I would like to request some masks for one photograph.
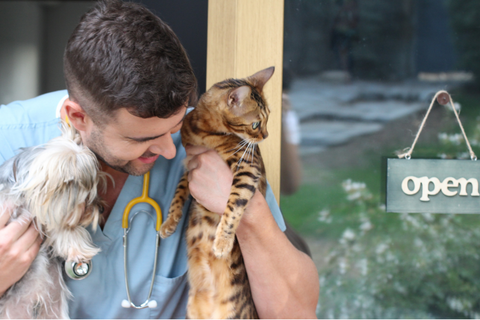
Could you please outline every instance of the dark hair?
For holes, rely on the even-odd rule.
[[[81,20],[68,41],[64,55],[64,74],[70,99],[78,103],[96,123],[102,123],[111,118],[114,111],[120,108],[126,108],[131,114],[144,118],[155,117],[166,118],[174,114],[187,103],[195,104],[197,95],[197,82],[186,53],[179,40],[169,26],[143,6],[139,4],[114,0],[103,0],[82,16]]]

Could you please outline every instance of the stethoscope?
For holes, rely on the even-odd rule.
[[[160,242],[160,237],[159,232],[162,222],[162,212],[157,202],[148,196],[150,173],[149,171],[144,175],[143,182],[142,196],[132,199],[125,208],[122,219],[122,227],[124,231],[123,239],[124,255],[124,269],[126,289],[128,300],[123,300],[121,304],[123,308],[129,308],[131,307],[136,309],[153,308],[157,307],[157,302],[154,300],[150,300],[153,289],[157,266],[158,249]],[[156,210],[156,223],[155,227],[156,233],[156,238],[155,253],[152,276],[149,293],[146,301],[139,305],[134,304],[131,298],[128,281],[128,270],[127,263],[128,259],[127,254],[127,249],[129,226],[129,218],[130,212],[134,205],[139,204],[140,203],[148,203]],[[92,261],[81,262],[65,261],[65,270],[67,275],[74,280],[81,280],[86,278],[92,271]],[[141,211],[136,212],[130,220],[130,224],[137,214],[142,212],[151,215],[142,209]]]
[[[124,230],[123,242],[124,252],[124,265],[125,281],[128,300],[122,300],[122,307],[127,308],[132,307],[136,309],[153,308],[157,307],[157,302],[154,300],[150,300],[153,289],[157,266],[158,249],[160,241],[160,235],[159,233],[162,222],[162,212],[157,202],[148,196],[150,173],[149,171],[144,175],[143,184],[143,190],[141,196],[133,199],[128,203],[124,211],[122,222],[122,227]],[[156,238],[155,255],[152,276],[149,293],[145,302],[138,306],[132,302],[128,283],[127,252],[127,237],[129,230],[128,226],[129,220],[129,214],[132,207],[139,203],[148,203],[156,210],[156,224],[155,228],[156,232]],[[135,215],[139,213],[138,211]]]

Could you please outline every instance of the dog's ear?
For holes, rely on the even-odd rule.
[[[71,134],[65,134],[48,142],[45,147],[32,162],[28,176],[21,187],[24,190],[28,208],[41,224],[46,225],[47,231],[68,226],[72,227],[81,223],[84,218],[85,208],[91,205],[96,200],[99,181],[104,177],[100,172],[98,162],[94,154],[87,148],[71,139]],[[87,210],[93,215],[89,221],[94,222],[95,227],[98,220],[98,210]]]

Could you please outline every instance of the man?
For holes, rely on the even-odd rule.
[[[193,146],[183,149],[178,132],[188,105],[194,103],[196,81],[187,57],[177,37],[162,21],[140,5],[113,0],[100,2],[83,16],[67,44],[64,59],[64,71],[68,92],[61,91],[0,107],[0,162],[10,158],[19,147],[42,144],[59,134],[58,120],[67,116],[71,124],[80,132],[83,142],[96,154],[103,170],[111,175],[114,181],[101,196],[106,202],[103,214],[105,223],[96,232],[90,231],[93,241],[102,250],[92,261],[92,272],[87,278],[77,281],[66,279],[73,296],[70,306],[71,318],[184,318],[188,291],[185,237],[187,205],[176,233],[161,242],[158,254],[158,265],[152,297],[157,303],[156,307],[139,310],[121,308],[121,301],[126,298],[123,263],[123,246],[121,220],[124,208],[131,199],[141,194],[143,174],[151,172],[149,196],[157,200],[165,215],[183,170],[182,160],[187,154],[193,157],[188,165],[191,195],[209,210],[222,214],[226,205],[232,181],[231,171],[215,151]],[[318,293],[318,276],[312,260],[292,246],[283,233],[284,223],[270,189],[265,199],[258,191],[248,206],[237,232],[258,313],[263,318],[283,318],[314,317]],[[138,305],[144,302],[148,294],[152,275],[155,243],[154,221],[145,212],[151,211],[149,205],[141,204],[134,207],[130,216],[128,276],[132,301]],[[16,223],[7,224],[8,212],[0,215],[0,295],[22,277],[35,257],[41,242],[40,237],[33,227]]]

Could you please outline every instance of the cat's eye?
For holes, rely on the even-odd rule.
[[[252,127],[254,130],[258,128],[260,124],[260,122],[254,122],[252,125]]]

